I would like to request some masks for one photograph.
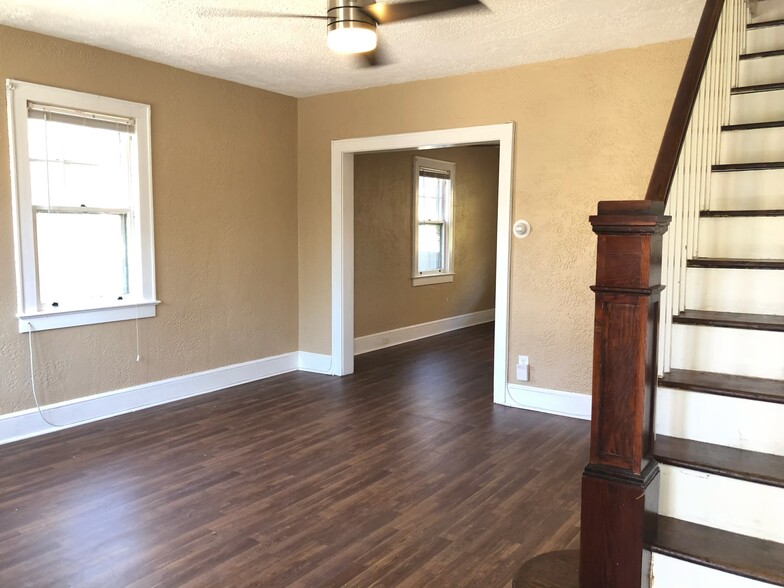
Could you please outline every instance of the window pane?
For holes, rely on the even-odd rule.
[[[421,273],[439,271],[443,270],[443,225],[439,224],[420,224],[418,227],[418,272]]]
[[[39,276],[39,296],[41,304],[48,305],[52,303],[81,305],[103,297],[111,301],[128,294],[126,222],[127,214],[74,214],[39,211],[36,215],[38,268]]]
[[[130,172],[131,135],[127,132],[102,128],[96,128],[29,118],[28,123],[29,149],[33,205],[41,206],[82,206],[106,208],[128,208],[132,178]]]
[[[439,178],[420,176],[419,181],[418,206],[418,219],[420,222],[429,221],[442,221],[446,220],[444,216],[444,202],[449,189],[450,180],[445,178]]]

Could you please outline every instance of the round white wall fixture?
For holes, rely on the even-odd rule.
[[[518,220],[513,226],[513,233],[516,238],[521,239],[527,237],[531,231],[531,227],[529,222],[525,220]]]

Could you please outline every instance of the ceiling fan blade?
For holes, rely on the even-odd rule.
[[[362,68],[373,67],[377,67],[391,64],[392,62],[380,43],[374,50],[368,52],[357,54],[358,67]]]
[[[487,8],[481,0],[418,0],[413,2],[389,4],[382,2],[378,2],[362,7],[363,11],[370,15],[377,23],[382,24],[430,15],[468,7],[478,7]]]
[[[279,13],[240,9],[220,8],[213,8],[211,9],[204,9],[199,11],[199,16],[208,17],[227,17],[231,18],[235,17],[244,18],[285,18],[306,19],[327,20],[330,18],[325,15],[311,15],[287,13]]]

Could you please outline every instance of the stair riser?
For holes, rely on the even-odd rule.
[[[757,3],[756,10],[751,20],[751,22],[755,23],[781,19],[784,18],[784,4],[779,0],[763,0]]]
[[[711,176],[711,195],[710,210],[725,210],[742,209],[755,210],[778,209],[784,208],[784,168],[773,170],[764,170],[729,172],[714,172]]]
[[[773,26],[764,28],[750,29],[747,33],[747,42],[746,53],[752,53],[784,49],[784,26]]]
[[[752,59],[742,60],[740,66],[740,86],[756,85],[761,84],[784,82],[784,56],[774,56]]]
[[[747,123],[780,121],[784,120],[784,90],[777,90],[733,95],[731,99],[731,124],[743,124]]]
[[[721,139],[721,149],[720,160],[722,164],[770,162],[784,161],[784,127],[776,128],[729,131],[722,132]]]
[[[736,269],[688,268],[686,275],[686,308],[698,310],[760,314],[784,314],[784,297],[775,293],[784,292],[784,272],[779,271]]]
[[[688,439],[746,450],[784,456],[784,437],[781,433],[781,425],[784,421],[784,405],[661,387],[657,392],[656,433],[662,435]]]
[[[652,557],[652,588],[771,588],[775,585],[745,578],[689,562],[656,553]]]
[[[700,219],[698,253],[700,257],[766,259],[784,258],[784,217],[710,217]],[[783,297],[777,294],[777,298]]]
[[[740,534],[784,543],[784,493],[780,488],[709,474],[672,466],[661,465],[661,491],[659,507],[659,514]]]
[[[674,324],[672,331],[672,369],[679,369],[712,372],[773,379],[784,379],[784,355],[781,350],[784,349],[784,332],[761,331],[681,324]]]

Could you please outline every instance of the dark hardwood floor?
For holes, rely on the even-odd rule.
[[[0,587],[49,586],[391,586],[508,586],[519,566],[541,552],[578,548],[580,475],[587,460],[589,423],[492,405],[492,325],[484,325],[357,357],[355,375],[343,378],[296,373],[0,447]]]

